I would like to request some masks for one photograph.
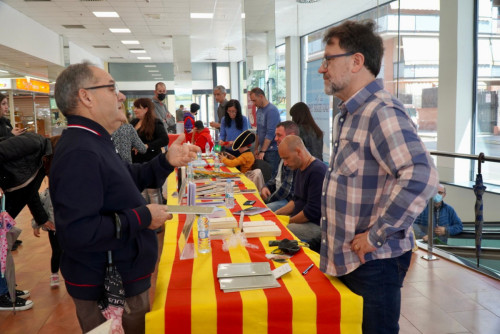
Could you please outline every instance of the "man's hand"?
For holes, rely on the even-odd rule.
[[[260,160],[263,160],[265,153],[266,152],[261,152],[257,154],[256,158]]]
[[[271,194],[270,190],[266,187],[263,187],[261,190],[261,197],[265,200],[267,200]]]
[[[186,166],[189,162],[194,161],[197,157],[197,152],[202,151],[198,146],[194,145],[183,144],[185,140],[185,135],[181,134],[174,142],[169,148],[166,154],[166,158],[170,165],[175,167]]]
[[[219,129],[220,127],[220,123],[218,123],[213,121],[209,123],[211,127]]]
[[[33,233],[35,237],[39,238],[40,236],[40,228],[33,228]]]
[[[369,231],[366,231],[366,232],[355,235],[355,236],[351,244],[351,250],[355,252],[358,256],[359,257],[362,264],[366,263],[364,258],[365,254],[372,252],[376,250],[376,248],[372,246],[371,245],[368,240],[368,237]]]
[[[49,221],[48,221],[41,226],[43,226],[48,230],[54,231],[56,230],[55,225],[53,222]]]
[[[152,218],[150,226],[147,228],[154,230],[160,227],[164,224],[166,220],[170,220],[173,216],[167,212],[168,209],[166,205],[156,204],[148,204],[147,207],[149,210],[151,214]]]
[[[437,226],[434,230],[435,235],[440,236],[442,236],[446,234],[446,228],[443,226]]]

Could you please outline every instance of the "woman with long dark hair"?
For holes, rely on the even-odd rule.
[[[234,141],[240,134],[246,130],[250,129],[249,121],[247,117],[242,115],[241,106],[238,100],[232,99],[226,105],[225,114],[221,121],[220,132],[220,145],[225,145],[227,152],[235,156],[239,156],[240,153],[237,151],[233,151],[231,148]]]
[[[6,117],[9,111],[9,105],[7,96],[1,93],[0,94],[0,138],[5,138],[9,137],[16,136],[25,132],[25,130],[13,127],[9,119]]]
[[[323,161],[323,133],[314,120],[312,116],[309,108],[304,102],[299,102],[294,104],[290,110],[290,114],[293,122],[295,122],[298,126],[300,131],[300,135],[308,151],[316,158]]]
[[[134,101],[134,112],[136,116],[130,123],[136,130],[141,140],[147,147],[146,153],[137,153],[132,155],[132,159],[133,163],[143,163],[149,161],[161,153],[161,148],[168,145],[169,139],[162,122],[156,118],[154,111],[154,105],[150,98],[140,98]],[[149,203],[163,204],[163,199],[161,193],[161,188],[157,189],[145,189],[142,194]]]

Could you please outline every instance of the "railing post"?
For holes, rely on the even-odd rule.
[[[420,258],[430,261],[438,260],[439,258],[433,255],[432,253],[433,249],[434,229],[433,223],[434,221],[434,201],[432,197],[429,201],[428,206],[428,230],[427,237],[428,235],[427,244],[427,255],[420,256],[422,257]]]

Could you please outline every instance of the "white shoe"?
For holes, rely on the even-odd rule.
[[[59,276],[56,272],[55,274],[51,274],[50,281],[50,286],[53,288],[58,288],[60,283]]]

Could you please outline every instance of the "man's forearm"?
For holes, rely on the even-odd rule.
[[[275,214],[280,215],[289,215],[293,212],[294,206],[294,201],[289,201],[286,205],[276,211]]]
[[[264,139],[264,141],[261,147],[260,148],[260,152],[266,152],[271,142],[272,141],[268,139]]]
[[[304,223],[309,221],[302,210],[294,216],[290,218],[289,223],[296,223],[294,224],[300,223]]]

